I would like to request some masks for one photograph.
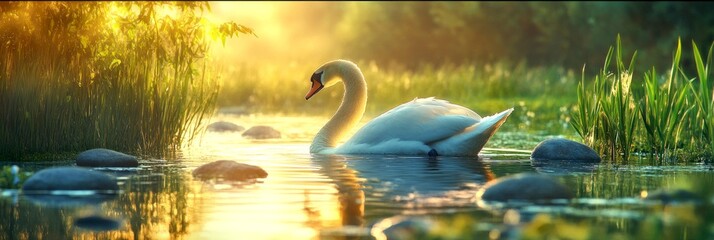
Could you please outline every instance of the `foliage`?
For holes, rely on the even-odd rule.
[[[13,165],[14,166],[3,166],[0,170],[0,189],[19,189],[23,186],[21,185],[33,174],[29,172],[25,172]],[[13,167],[15,167],[17,172],[13,173]]]
[[[714,3],[674,2],[446,2],[433,1],[428,2],[386,2],[374,3],[358,2],[344,3],[327,13],[342,16],[337,27],[335,48],[341,48],[344,56],[357,59],[374,59],[381,65],[392,62],[405,63],[412,69],[424,63],[461,62],[477,61],[488,62],[503,60],[516,61],[525,60],[532,66],[545,66],[556,65],[577,69],[584,63],[589,66],[597,65],[602,58],[599,52],[610,44],[609,37],[623,32],[623,43],[644,48],[636,69],[648,69],[644,66],[667,67],[667,61],[671,46],[675,44],[678,36],[688,39],[707,42],[714,40],[714,33],[711,29],[714,19],[710,13],[714,10]]]
[[[657,155],[660,160],[683,158],[688,156],[674,156],[683,149],[697,150],[689,153],[709,155],[714,151],[710,140],[712,107],[711,85],[708,81],[709,76],[708,67],[711,63],[711,49],[705,64],[695,44],[692,45],[698,77],[690,81],[681,64],[681,44],[677,44],[669,73],[666,77],[666,81],[659,81],[664,78],[658,75],[655,66],[645,73],[640,88],[629,88],[632,82],[634,57],[626,69],[620,55],[621,43],[618,37],[615,63],[617,72],[611,73],[608,69],[613,48],[608,52],[603,69],[595,78],[590,89],[586,88],[585,76],[578,87],[578,100],[575,112],[571,113],[573,120],[571,124],[585,142],[601,153],[609,153],[613,160],[619,159],[620,154],[625,162],[634,149]]]
[[[694,106],[688,107],[687,103],[688,87],[688,81],[681,82],[679,71],[681,52],[681,43],[678,42],[668,79],[661,87],[658,80],[659,78],[654,67],[644,75],[644,93],[640,101],[640,113],[645,132],[647,133],[647,138],[648,144],[653,152],[657,154],[667,154],[669,150],[675,149],[678,143],[689,112]]]
[[[209,22],[199,14],[209,9],[205,2],[6,2],[0,4],[0,38],[4,44],[0,48],[0,118],[0,157],[16,158],[29,153],[79,151],[91,148],[102,147],[118,150],[160,155],[169,149],[179,147],[187,139],[191,139],[197,132],[204,116],[213,112],[217,92],[215,78],[206,55],[213,40],[233,36],[238,33],[253,33],[250,29],[230,22],[218,25]]]
[[[703,61],[699,50],[694,42],[692,42],[692,49],[697,71],[697,78],[698,86],[693,81],[689,85],[694,97],[694,101],[696,104],[696,114],[693,114],[694,118],[692,123],[696,126],[701,126],[700,131],[698,136],[693,136],[698,142],[703,144],[710,153],[714,153],[714,91],[712,91],[712,84],[710,81],[710,66],[712,66],[712,52],[714,49],[714,42],[711,44],[707,55],[706,62]],[[683,77],[687,80],[686,76]]]

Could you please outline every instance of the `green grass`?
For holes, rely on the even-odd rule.
[[[602,70],[590,84],[586,83],[584,75],[577,91],[578,99],[571,124],[585,142],[614,161],[627,161],[633,152],[640,152],[654,155],[659,162],[669,162],[710,157],[714,151],[712,147],[712,106],[711,85],[708,81],[709,76],[708,67],[711,63],[711,47],[706,62],[703,61],[696,45],[692,44],[693,58],[696,65],[697,77],[690,79],[681,65],[682,52],[680,42],[674,51],[670,71],[664,76],[658,75],[654,67],[644,73],[640,82],[631,66],[634,62],[634,55],[629,66],[625,69],[621,53],[621,44],[618,37],[614,64],[616,68],[612,73],[610,62],[613,52],[611,47]]]
[[[228,23],[218,26],[204,24],[196,11],[205,8],[206,3],[104,2],[85,3],[71,2],[21,2],[8,4],[0,15],[1,38],[5,42],[0,49],[0,159],[18,161],[27,160],[29,156],[51,153],[76,152],[100,147],[159,157],[189,140],[200,130],[203,118],[215,111],[217,77],[210,61],[206,55],[214,38],[232,36],[238,32],[249,33],[250,29],[242,28],[234,23]],[[160,8],[171,8],[178,11],[180,17],[174,18],[157,15]],[[205,35],[206,31],[213,31],[212,35]]]
[[[696,114],[693,114],[694,124],[700,126],[698,133],[693,137],[706,146],[710,153],[714,152],[714,93],[712,90],[712,85],[710,82],[710,67],[712,63],[712,52],[714,48],[714,42],[711,44],[707,55],[706,62],[703,61],[699,50],[694,42],[692,42],[692,48],[694,60],[696,65],[698,85],[693,83],[689,85],[694,97],[694,101],[696,104]]]
[[[368,86],[368,100],[365,117],[369,118],[374,117],[398,105],[418,97],[436,97],[467,107],[484,116],[493,114],[512,107],[516,108],[503,127],[505,129],[530,132],[532,131],[574,134],[568,125],[570,118],[568,114],[570,110],[567,106],[575,100],[575,95],[572,91],[578,83],[574,72],[560,67],[527,67],[525,63],[514,64],[503,62],[488,64],[445,64],[441,66],[425,65],[415,70],[409,70],[400,66],[380,66],[370,61],[355,61],[365,76]],[[254,112],[299,115],[315,115],[330,116],[337,108],[342,98],[343,90],[341,85],[323,90],[307,102],[304,97],[309,87],[309,77],[322,62],[283,62],[235,64],[226,69],[225,78],[218,98],[219,106],[243,106]]]

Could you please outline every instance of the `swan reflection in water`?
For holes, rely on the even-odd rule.
[[[319,169],[319,173],[331,179],[337,191],[340,215],[343,226],[352,226],[367,227],[371,220],[401,214],[412,214],[429,213],[452,210],[456,208],[472,209],[474,205],[474,196],[479,187],[496,177],[489,165],[481,160],[467,157],[412,157],[381,155],[332,155],[312,154],[312,161]],[[369,210],[365,216],[365,209]]]

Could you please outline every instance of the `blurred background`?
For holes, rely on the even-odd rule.
[[[211,2],[212,12],[218,18],[229,19],[254,28],[259,37],[254,39],[232,39],[220,52],[234,61],[275,61],[315,59],[322,61],[339,57],[350,59],[373,60],[379,65],[390,64],[401,64],[414,68],[426,63],[437,64],[448,62],[461,62],[525,61],[530,65],[561,65],[571,68],[601,64],[609,46],[613,45],[616,34],[621,34],[623,45],[641,51],[641,65],[666,65],[671,59],[671,52],[679,36],[686,44],[693,40],[706,44],[714,40],[714,4],[696,2],[443,2]]]
[[[375,114],[415,97],[434,96],[476,107],[476,100],[485,101],[489,98],[517,98],[483,111],[491,111],[527,100],[522,97],[560,94],[568,102],[575,99],[575,87],[584,67],[587,74],[599,72],[609,47],[614,45],[616,37],[620,34],[627,59],[637,50],[635,68],[643,71],[653,66],[660,70],[667,69],[671,63],[673,50],[679,37],[687,50],[693,40],[706,49],[714,38],[714,5],[710,3],[680,2],[211,2],[211,16],[221,21],[230,20],[253,28],[257,36],[244,36],[227,40],[224,47],[213,48],[216,57],[225,64],[222,88],[218,101],[219,106],[240,106],[257,111],[302,112],[315,113],[322,112],[303,100],[312,71],[326,61],[339,58],[355,61],[364,71],[370,86],[370,107],[367,114]],[[330,100],[323,100],[328,106],[324,114],[330,114],[339,102],[341,91],[326,91]],[[384,95],[380,95],[376,81],[391,84]],[[447,84],[437,85],[430,83],[434,78],[446,78]],[[683,64],[687,66],[691,52],[685,50]],[[567,91],[555,91],[555,87],[568,87]],[[398,84],[404,92],[393,91]],[[457,86],[451,86],[457,82],[465,82]],[[425,89],[414,89],[420,84]],[[440,91],[449,88],[455,91]]]

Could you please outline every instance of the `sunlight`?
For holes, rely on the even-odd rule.
[[[285,45],[284,44],[285,35],[281,26],[276,20],[276,10],[279,3],[271,2],[232,2],[209,2],[212,12],[206,15],[206,18],[212,21],[221,22],[233,21],[239,24],[247,26],[255,30],[258,37],[243,35],[236,38],[227,39],[225,46],[213,47],[213,55],[228,61],[237,58],[247,58],[247,56],[260,56],[259,52],[271,51],[268,49]]]

